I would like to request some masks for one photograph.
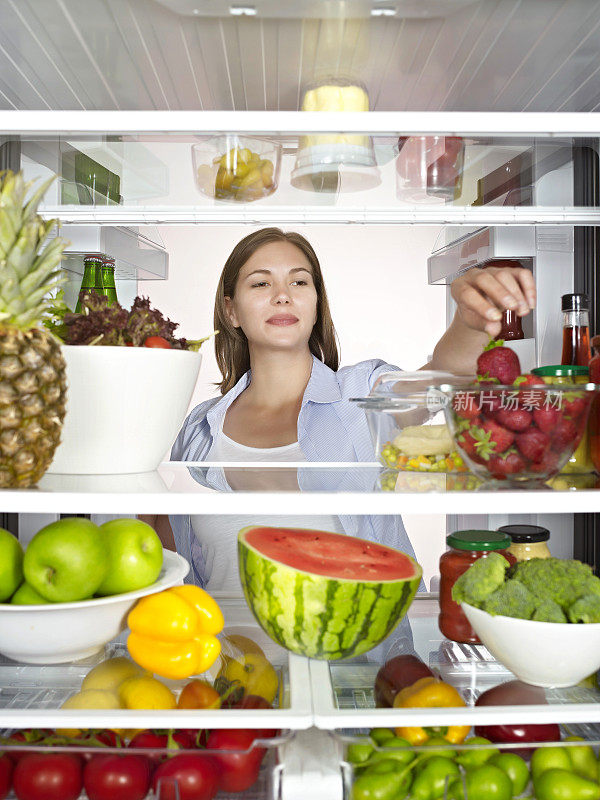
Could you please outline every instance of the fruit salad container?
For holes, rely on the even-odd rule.
[[[104,646],[124,630],[128,613],[138,599],[164,590],[181,583],[189,570],[189,564],[182,556],[164,549],[162,569],[157,580],[144,588],[125,593],[73,602],[56,602],[37,605],[15,605],[8,603],[0,603],[0,654],[13,660],[30,664],[50,664],[63,663],[88,657],[103,650]]]
[[[235,202],[251,202],[268,196],[275,192],[279,182],[282,148],[280,144],[272,140],[228,134],[206,138],[201,142],[192,146],[192,161],[196,186],[201,193],[214,199]]]
[[[467,467],[461,454],[457,451],[445,422],[443,410],[445,402],[444,396],[431,391],[449,379],[460,382],[459,378],[448,373],[432,371],[419,371],[415,372],[389,372],[380,376],[369,397],[352,399],[365,411],[374,447],[374,457],[390,469],[409,472],[430,473],[446,473],[465,472]]]
[[[469,387],[446,385],[439,388],[447,398],[444,408],[447,424],[456,448],[471,471],[485,481],[507,482],[526,485],[543,483],[558,473],[578,446],[585,432],[591,401],[598,388],[597,384],[543,384],[532,382],[518,385],[474,384]]]

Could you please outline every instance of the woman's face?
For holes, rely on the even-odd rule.
[[[281,349],[296,349],[306,347],[317,318],[317,295],[313,280],[311,265],[301,250],[289,242],[278,241],[263,245],[249,258],[240,271],[233,298],[225,297],[226,309],[231,323],[236,327],[241,327],[251,346]]]

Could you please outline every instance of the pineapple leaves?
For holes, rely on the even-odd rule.
[[[46,191],[55,178],[48,179],[27,197],[33,184],[24,180],[22,173],[7,171],[0,172],[0,321],[24,330],[40,325],[52,304],[51,293],[64,282],[61,271],[57,269],[67,242],[60,237],[55,237],[42,249],[56,223],[55,219],[46,221],[37,215],[37,209]]]

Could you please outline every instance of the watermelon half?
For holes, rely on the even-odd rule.
[[[311,530],[252,526],[242,529],[238,536],[239,570],[246,599],[258,622],[269,636],[288,650],[313,658],[331,660],[352,657],[370,650],[386,638],[406,613],[414,597],[422,575],[422,568],[407,554],[382,545],[341,534]]]

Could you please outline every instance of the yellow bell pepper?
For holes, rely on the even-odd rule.
[[[209,669],[220,654],[221,646],[215,635],[223,629],[224,620],[220,609],[214,599],[201,588],[193,585],[182,585],[140,599],[128,615],[127,622],[131,632],[127,640],[127,647],[134,661],[151,672],[170,679],[178,680],[202,673]]]
[[[458,707],[466,705],[464,701],[456,689],[450,685],[434,677],[424,677],[397,693],[394,702],[394,708],[425,708]],[[408,727],[399,727],[395,729],[396,735],[409,741],[413,746],[424,745],[432,736],[441,737],[453,744],[462,743],[468,734],[471,726],[462,726],[458,725],[438,728]]]

